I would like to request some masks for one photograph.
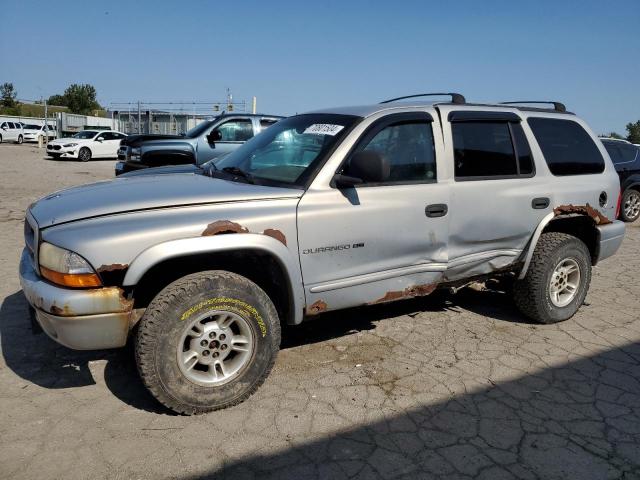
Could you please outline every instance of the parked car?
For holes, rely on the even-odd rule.
[[[54,125],[50,125],[23,124],[24,137],[24,141],[29,142],[38,142],[39,138],[47,139],[48,140],[56,138],[56,130]]]
[[[514,281],[514,302],[525,316],[544,324],[570,319],[585,301],[593,265],[614,254],[622,243],[626,225],[616,219],[620,188],[618,176],[603,146],[585,123],[557,102],[552,110],[522,106],[466,104],[463,95],[453,94],[451,102],[393,101],[376,105],[320,110],[283,119],[239,148],[195,173],[127,176],[58,192],[32,204],[26,213],[24,249],[20,269],[21,286],[43,330],[56,341],[76,350],[122,347],[133,334],[138,369],[146,387],[162,404],[179,413],[193,414],[236,405],[253,393],[269,374],[280,346],[281,324],[295,325],[322,312],[428,295],[438,288],[457,287],[488,278],[506,276]]]
[[[172,165],[202,164],[212,159],[217,158],[236,149],[259,132],[272,125],[283,117],[272,115],[231,114],[223,114],[210,121],[203,122],[187,132],[183,135],[131,135],[122,142],[118,154],[119,161],[116,165],[116,175],[145,168]]]
[[[636,145],[624,140],[608,138],[600,138],[610,156],[620,179],[622,193],[620,214],[620,218],[627,222],[635,222],[640,216],[640,148]]]
[[[18,122],[2,121],[0,124],[0,143],[7,141],[11,141],[20,144],[22,144],[24,140],[24,134],[22,126],[22,123]]]
[[[58,139],[49,142],[47,146],[47,155],[56,158],[73,158],[85,162],[95,158],[117,158],[117,153],[121,140],[127,136],[123,133],[110,130],[83,130],[70,137]]]

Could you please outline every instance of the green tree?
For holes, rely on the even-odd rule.
[[[629,123],[625,126],[628,133],[627,140],[633,143],[640,144],[640,119],[634,123]]]
[[[67,106],[66,103],[66,98],[62,95],[57,94],[55,95],[50,96],[47,102],[49,105],[62,106]]]
[[[86,115],[90,115],[93,111],[101,108],[96,99],[96,90],[92,85],[86,84],[71,84],[65,91],[63,95],[54,95],[49,98],[49,103],[53,105],[67,106],[71,113]]]
[[[17,93],[15,89],[13,84],[8,82],[4,82],[0,87],[0,94],[2,106],[10,108],[16,108],[16,99]]]

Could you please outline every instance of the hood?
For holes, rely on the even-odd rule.
[[[70,137],[64,137],[62,138],[58,138],[50,141],[49,144],[59,144],[61,145],[69,143],[82,143],[87,142],[92,140],[90,139],[82,139]]]
[[[141,134],[137,135],[130,135],[126,137],[121,141],[120,146],[139,146],[141,143],[150,141],[165,140],[186,139],[186,136],[176,135],[152,134]]]
[[[169,207],[240,201],[282,198],[296,198],[302,195],[302,190],[247,184],[210,177],[198,174],[182,173],[178,174],[144,175],[117,178],[110,180],[66,189],[43,198],[31,205],[30,210],[40,228],[88,218],[133,211]]]
[[[143,168],[125,173],[120,175],[119,178],[125,178],[150,175],[185,173],[200,173],[202,169],[194,164],[183,164],[181,165],[169,165],[157,167]]]

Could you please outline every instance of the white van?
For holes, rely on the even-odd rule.
[[[4,141],[11,141],[15,142],[19,144],[23,143],[24,137],[23,125],[21,123],[17,122],[2,121],[0,124],[0,144]]]

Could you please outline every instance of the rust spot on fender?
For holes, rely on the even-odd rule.
[[[431,293],[436,289],[437,285],[435,284],[428,284],[424,285],[418,285],[405,288],[403,291],[389,291],[382,297],[370,303],[371,304],[376,304],[389,302],[397,300],[429,295]]]
[[[280,230],[268,228],[270,229],[264,229],[263,234],[271,237],[279,241],[286,246],[287,245],[286,241],[286,237]]]
[[[305,309],[305,313],[308,315],[316,315],[326,310],[327,308],[327,303],[322,300],[318,300],[315,302],[310,306]]]
[[[247,228],[243,227],[237,223],[226,220],[221,220],[213,222],[207,225],[206,229],[202,232],[202,236],[212,236],[222,234],[243,233],[247,233],[249,232]]]
[[[126,264],[122,264],[114,263],[116,264],[104,265],[100,266],[97,270],[96,269],[97,273],[111,272],[115,272],[119,271],[128,269],[128,265]]]
[[[567,205],[562,205],[554,208],[554,214],[555,216],[576,214],[588,216],[593,219],[597,226],[612,223],[607,217],[587,203],[586,205],[575,205],[571,204]]]
[[[52,305],[50,308],[50,313],[57,316],[67,316],[71,314],[69,313],[68,312],[68,307],[62,308],[61,308],[56,305]]]

